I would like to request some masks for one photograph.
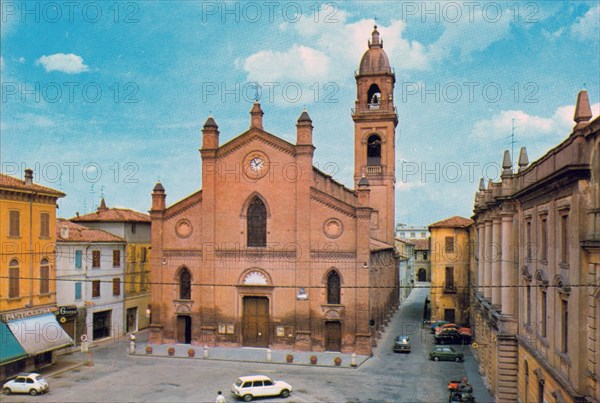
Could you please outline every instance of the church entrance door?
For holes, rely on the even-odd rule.
[[[333,321],[329,321],[325,323],[325,347],[326,351],[341,351],[341,322]]]
[[[427,281],[426,280],[426,273],[425,269],[421,268],[418,272],[418,281],[423,282]]]
[[[242,329],[243,345],[250,347],[268,347],[270,338],[269,327],[269,300],[265,297],[243,297],[243,303],[244,307],[243,312],[243,325]]]
[[[191,316],[178,315],[177,318],[177,343],[191,344],[192,335],[191,326]]]

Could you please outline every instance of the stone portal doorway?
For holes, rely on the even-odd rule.
[[[252,297],[243,297],[242,345],[250,347],[268,347],[270,338],[269,317],[269,301],[267,297]]]
[[[426,278],[426,270],[422,268],[418,270],[418,280],[419,282],[423,282],[427,281]]]

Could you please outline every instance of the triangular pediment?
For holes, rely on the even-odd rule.
[[[293,155],[295,154],[295,146],[291,143],[265,131],[257,128],[251,128],[218,148],[217,152],[217,158],[222,158],[243,147],[253,142],[259,142],[286,153]]]

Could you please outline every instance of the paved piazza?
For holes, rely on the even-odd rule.
[[[468,376],[474,386],[477,402],[487,402],[492,401],[476,371],[477,365],[468,346],[464,348],[466,363],[428,361],[428,353],[433,345],[433,338],[428,329],[421,328],[423,303],[429,292],[428,288],[414,289],[409,298],[403,302],[381,339],[373,357],[365,361],[358,369],[296,365],[175,358],[149,356],[131,356],[127,354],[128,342],[111,343],[94,349],[94,366],[89,367],[83,366],[48,377],[51,392],[43,396],[13,395],[0,397],[1,402],[29,401],[34,402],[79,402],[142,401],[165,402],[214,402],[218,390],[222,390],[228,402],[236,401],[230,393],[230,386],[238,376],[258,373],[265,374],[292,384],[294,391],[288,399],[274,398],[257,399],[264,402],[443,402],[448,400],[447,389],[447,380]],[[412,335],[412,352],[408,354],[393,354],[392,349],[393,338],[400,333]],[[75,363],[84,359],[80,353],[58,357],[60,361]],[[425,288],[428,283],[417,283]],[[237,349],[232,349],[232,360]]]

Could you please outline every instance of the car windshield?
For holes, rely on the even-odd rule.
[[[235,382],[235,386],[239,387],[240,386],[242,385],[242,381],[243,380],[239,379]]]
[[[45,379],[41,376],[34,376],[36,377],[32,377],[39,382],[45,382]]]

